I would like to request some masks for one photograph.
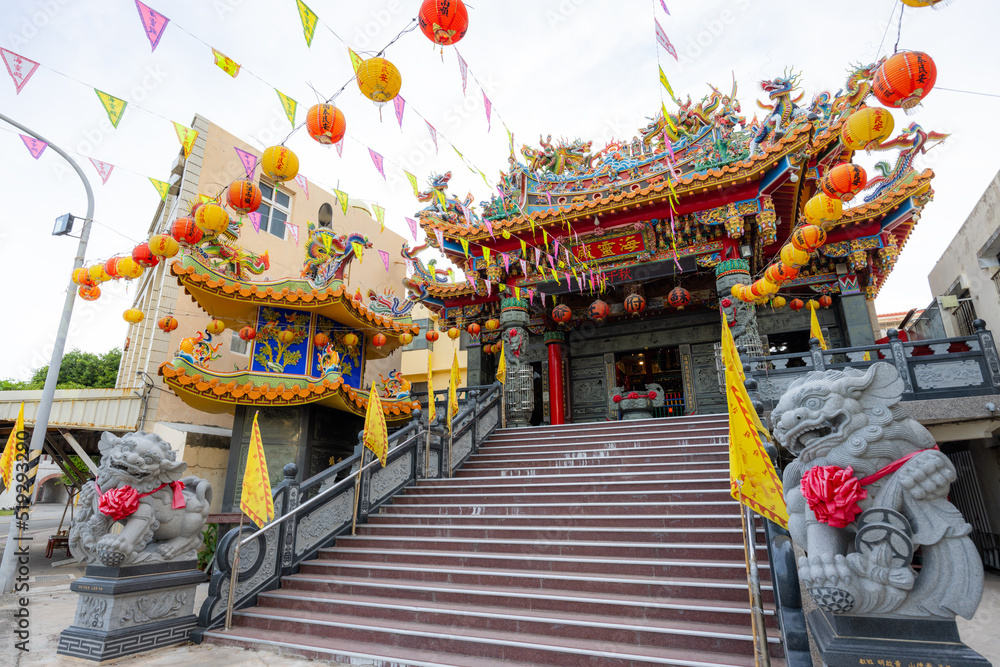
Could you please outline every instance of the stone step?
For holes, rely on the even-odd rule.
[[[408,524],[404,523],[384,524],[365,524],[357,527],[357,536],[447,538],[471,540],[485,539],[498,540],[542,540],[564,542],[641,542],[647,544],[671,544],[696,542],[706,544],[730,544],[742,542],[742,530],[739,525],[727,527],[615,527],[611,526],[593,527],[571,527],[547,525],[533,526],[478,526],[474,525],[452,526]],[[759,539],[763,541],[763,531],[759,530]]]
[[[656,452],[651,449],[632,454],[614,453],[595,451],[567,452],[561,456],[488,457],[477,454],[470,458],[462,467],[470,470],[496,468],[526,468],[536,469],[550,467],[571,468],[581,466],[611,467],[632,464],[640,464],[644,466],[668,463],[679,463],[688,464],[702,462],[720,463],[728,460],[728,450],[720,450],[699,452],[679,451]]]
[[[492,493],[566,493],[571,492],[588,494],[619,491],[625,489],[633,491],[688,490],[696,489],[715,490],[722,486],[729,488],[728,470],[726,476],[715,476],[699,478],[663,478],[638,481],[634,480],[618,480],[612,477],[602,476],[592,477],[590,481],[569,481],[547,482],[539,478],[511,479],[501,483],[485,483],[479,480],[472,482],[454,479],[437,481],[434,485],[421,482],[406,491],[408,495],[431,495],[445,493],[475,494]]]
[[[715,415],[706,415],[679,417],[659,418],[644,420],[590,422],[579,424],[545,425],[520,428],[499,428],[494,431],[494,436],[499,437],[511,435],[529,438],[555,434],[563,432],[570,433],[602,431],[612,431],[624,429],[632,431],[652,432],[661,429],[696,429],[710,426],[728,428],[728,417],[725,413]]]
[[[542,435],[525,438],[520,436],[490,437],[486,446],[491,450],[506,450],[515,451],[528,449],[542,451],[548,448],[575,444],[588,445],[605,443],[610,445],[619,443],[623,446],[646,446],[645,443],[653,443],[668,442],[679,445],[690,444],[716,444],[728,441],[728,427],[717,429],[703,429],[688,431],[668,431],[636,434],[634,430],[608,434],[602,432],[584,431],[575,434],[555,435]]]
[[[687,489],[652,491],[608,491],[597,493],[559,492],[521,493],[514,495],[501,492],[493,493],[487,492],[403,494],[394,498],[393,504],[400,505],[429,504],[507,503],[515,505],[560,502],[570,502],[582,505],[605,502],[655,502],[665,504],[678,501],[699,502],[715,500],[720,501],[731,497],[728,486],[717,485],[714,489]]]
[[[668,480],[680,478],[698,479],[728,477],[729,473],[728,466],[723,466],[721,462],[713,467],[709,465],[693,470],[677,466],[664,470],[648,470],[642,469],[623,472],[613,472],[601,470],[599,475],[594,471],[561,471],[557,473],[537,473],[532,469],[516,469],[520,474],[516,475],[504,474],[503,470],[496,471],[502,474],[465,476],[460,469],[453,478],[433,479],[420,479],[415,488],[449,486],[453,484],[505,484],[546,483],[568,483],[598,480],[613,482],[660,480]]]
[[[696,461],[686,461],[669,458],[656,463],[642,462],[611,463],[601,458],[551,461],[532,466],[507,467],[501,464],[480,465],[472,467],[468,462],[454,474],[454,478],[483,477],[512,477],[525,476],[530,477],[550,475],[608,475],[661,472],[679,474],[689,471],[698,471],[723,467],[728,471],[728,453],[699,456]]]
[[[616,456],[645,456],[683,454],[728,453],[728,442],[705,438],[693,441],[689,439],[655,439],[639,441],[628,441],[610,442],[604,441],[563,443],[549,447],[499,448],[484,445],[478,452],[471,455],[468,461],[473,462],[494,460],[547,459],[581,458],[593,456],[605,457]]]
[[[576,502],[534,502],[527,504],[515,504],[503,502],[426,503],[404,504],[400,502],[405,496],[397,496],[392,504],[382,505],[380,512],[388,514],[404,514],[408,513],[429,514],[512,516],[525,515],[564,514],[598,516],[615,515],[627,512],[637,515],[662,514],[666,507],[674,514],[685,514],[696,515],[706,512],[717,513],[725,511],[738,511],[738,503],[730,497],[712,501],[698,500],[671,502],[668,507],[661,502],[592,502],[584,505]]]
[[[591,527],[652,528],[729,528],[742,526],[735,506],[733,512],[724,514],[675,515],[671,514],[649,515],[615,515],[601,516],[579,515],[478,515],[406,514],[385,512],[388,506],[383,506],[379,512],[368,517],[368,525],[373,526],[405,522],[410,525],[459,526],[550,526],[562,528]]]

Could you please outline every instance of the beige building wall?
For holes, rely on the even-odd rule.
[[[452,340],[442,331],[437,341],[429,344],[426,349],[413,349],[420,340],[426,344],[425,334],[428,330],[427,326],[421,325],[421,332],[415,337],[415,341],[402,350],[402,373],[411,384],[425,384],[427,380],[428,354],[432,356],[433,383],[436,391],[448,389],[452,364],[457,350],[461,379],[461,387],[466,385],[467,374],[468,352],[460,349],[460,339]],[[430,320],[432,312],[419,302],[413,308],[412,313],[413,321]]]
[[[1000,177],[1000,172],[993,180],[929,274],[928,280],[934,297],[949,295],[962,297],[966,290],[976,317],[984,320],[991,331],[1000,333],[1000,258]],[[942,318],[948,336],[959,336],[960,308],[942,308]]]

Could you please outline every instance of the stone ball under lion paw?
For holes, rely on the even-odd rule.
[[[809,588],[811,595],[818,606],[834,614],[841,614],[850,612],[854,607],[854,599],[851,593],[840,589],[825,587]]]
[[[119,567],[124,563],[126,556],[125,552],[108,550],[101,550],[99,553],[99,559],[103,565],[110,567]]]

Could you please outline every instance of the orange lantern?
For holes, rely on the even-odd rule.
[[[263,153],[261,159],[262,172],[272,181],[280,183],[294,179],[299,169],[299,161],[297,157],[290,149],[280,145],[267,148]]]
[[[403,345],[409,345],[413,340],[413,335],[408,332],[401,334],[400,339]]]
[[[125,321],[131,324],[136,324],[140,322],[144,319],[144,313],[139,309],[135,308],[131,308],[124,311],[123,316]]]
[[[74,270],[72,274],[72,280],[75,284],[83,286],[92,286],[96,283],[90,278],[88,267],[81,267]]]
[[[768,267],[765,273],[765,277],[772,282],[776,284],[781,284],[795,278],[798,273],[798,268],[793,266],[788,266],[780,262],[776,262]]]
[[[372,341],[373,347],[380,348],[386,344],[387,340],[386,336],[382,333],[378,333],[373,336]]]
[[[828,295],[823,294],[818,300],[820,307],[827,308],[832,305],[832,298]]]
[[[101,294],[101,289],[97,286],[91,286],[81,285],[78,289],[78,293],[81,298],[88,301],[93,301],[99,298]]]
[[[568,322],[572,317],[572,311],[566,304],[559,304],[551,311],[551,316],[554,321],[561,324]]]
[[[800,251],[811,252],[825,244],[827,236],[825,231],[820,227],[816,225],[804,225],[794,230],[791,239],[791,245]]]
[[[324,348],[329,342],[329,337],[324,333],[320,332],[315,335],[313,341],[314,347],[319,348]]]
[[[850,115],[841,130],[841,141],[848,148],[852,150],[872,150],[892,134],[894,127],[894,121],[890,112],[886,109],[875,107],[865,107]]]
[[[872,82],[872,92],[881,103],[889,107],[901,108],[908,112],[918,105],[935,85],[937,73],[934,61],[925,53],[913,51],[901,51],[891,56],[877,69]]]
[[[800,311],[804,306],[804,302],[800,299],[797,298],[792,300],[789,304],[790,309],[794,311]]]
[[[439,337],[439,331],[432,329],[428,330],[425,335],[426,340],[432,343],[437,341]]]
[[[144,270],[142,266],[134,260],[130,255],[119,259],[116,263],[116,271],[120,277],[130,280],[141,276]]]
[[[168,333],[173,331],[178,327],[178,323],[177,319],[169,315],[162,318],[158,321],[157,326],[163,331]]]
[[[691,301],[691,295],[687,290],[677,285],[667,296],[667,303],[678,310],[683,310],[685,306],[689,305]]]
[[[230,184],[227,191],[227,204],[240,215],[245,215],[258,209],[262,201],[262,194],[260,188],[252,181],[248,179],[239,179]]]
[[[480,324],[476,323],[471,323],[467,328],[468,333],[474,336],[479,334],[481,330]]]
[[[486,320],[485,327],[487,331],[492,331],[496,330],[499,326],[499,321],[494,318]]]
[[[625,298],[624,305],[625,310],[633,316],[639,315],[646,308],[646,301],[644,297],[638,293],[634,293]]]
[[[144,268],[151,268],[156,266],[159,262],[159,258],[152,253],[148,243],[144,242],[136,246],[131,253],[132,259]]]
[[[113,279],[117,279],[121,277],[117,271],[117,263],[120,257],[113,257],[105,261],[104,266],[104,271],[109,277]]]
[[[211,238],[217,235],[223,231],[228,227],[230,221],[229,216],[223,207],[218,204],[212,203],[207,203],[198,207],[195,216],[195,221],[197,226],[204,234],[205,238]]]
[[[453,340],[458,339],[461,333],[459,329],[455,327],[448,328],[447,335]]]
[[[173,222],[171,228],[171,234],[177,241],[191,244],[195,244],[202,240],[203,234],[202,230],[198,228],[193,218],[187,217],[182,217]]]
[[[493,353],[493,349],[492,345],[488,344],[482,346],[482,349],[483,353],[487,354],[491,354]]]
[[[161,257],[168,258],[174,257],[179,251],[179,244],[177,240],[170,235],[162,234],[152,236],[148,243],[151,254]]]
[[[346,347],[351,348],[355,347],[358,344],[359,340],[357,335],[351,332],[348,333],[343,336],[343,342]]]
[[[254,340],[257,334],[256,329],[252,326],[247,325],[240,329],[238,334],[240,339],[248,342]]]
[[[293,343],[296,337],[296,330],[281,330],[277,335],[277,339],[281,344],[286,345]]]
[[[867,175],[865,170],[861,167],[852,163],[842,163],[830,170],[820,181],[820,186],[823,192],[830,197],[838,198],[844,201],[849,201],[867,185]]]
[[[809,263],[810,257],[809,252],[796,248],[793,244],[788,244],[783,247],[780,253],[780,259],[782,263],[791,266],[799,267],[804,266]]]
[[[343,113],[333,104],[315,104],[308,110],[306,123],[308,132],[313,139],[322,144],[327,145],[336,144],[342,140],[346,132],[346,119]]]
[[[205,331],[212,335],[217,335],[222,333],[226,329],[225,325],[222,321],[217,319],[213,319],[206,327]]]
[[[425,0],[422,4],[418,15],[420,28],[427,38],[439,45],[453,45],[463,38],[468,28],[468,12],[462,0]]]

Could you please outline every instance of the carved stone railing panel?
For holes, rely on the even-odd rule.
[[[295,552],[297,556],[301,556],[323,542],[331,534],[351,524],[353,513],[355,492],[354,488],[348,488],[345,492],[337,495],[328,501],[322,504],[297,521],[297,529],[295,533]]]
[[[375,506],[380,502],[408,483],[412,479],[413,453],[407,452],[381,469],[373,473],[370,483],[367,487],[370,506]]]
[[[981,386],[985,383],[980,363],[976,360],[968,359],[963,361],[931,363],[923,364],[911,364],[918,389],[935,390]]]

